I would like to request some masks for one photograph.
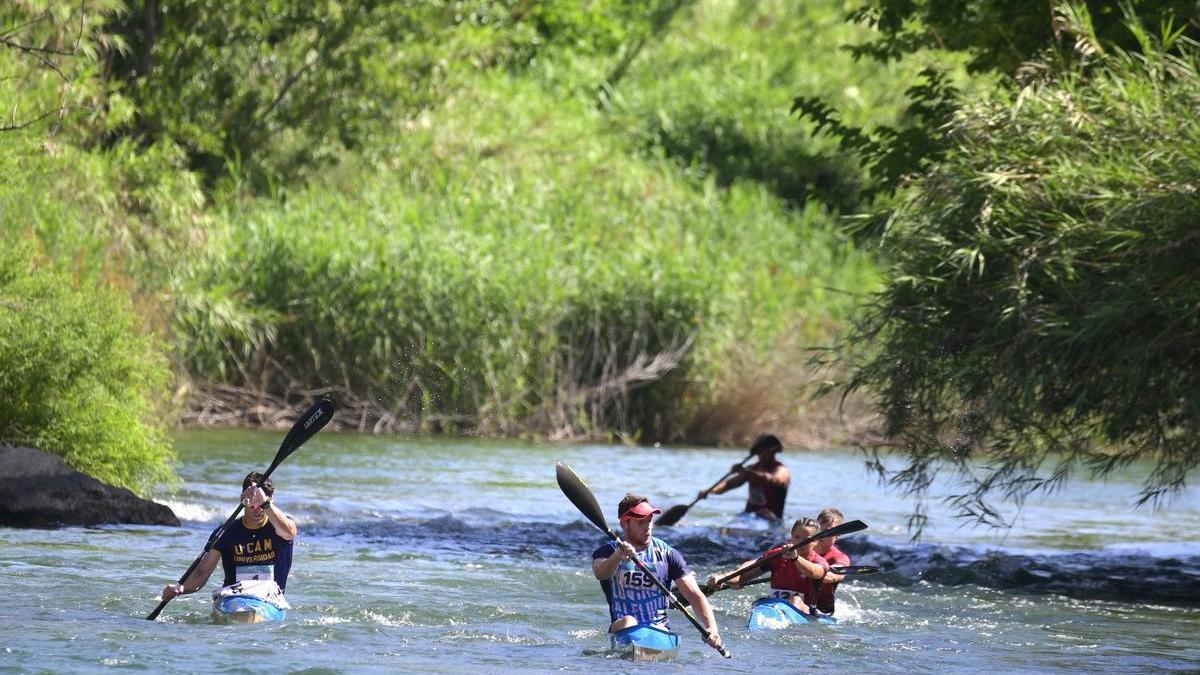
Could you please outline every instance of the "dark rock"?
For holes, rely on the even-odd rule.
[[[179,520],[168,506],[139,498],[129,490],[108,485],[73,469],[60,457],[36,449],[0,444],[0,526],[46,528],[71,525],[142,524],[179,526]]]

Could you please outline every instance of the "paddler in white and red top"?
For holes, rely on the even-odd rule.
[[[770,572],[771,597],[787,599],[800,613],[813,614],[817,600],[817,583],[829,575],[829,563],[815,551],[815,542],[810,542],[801,546],[797,546],[757,567],[729,580],[717,588],[716,581],[722,574],[714,575],[709,578],[707,588],[715,590],[722,588],[739,588],[765,572]],[[815,534],[818,530],[817,522],[809,518],[800,518],[792,526],[790,544],[795,544]],[[767,551],[763,556],[768,556],[785,548],[781,546]],[[744,567],[751,564],[756,560],[748,560],[738,567]]]
[[[835,593],[838,583],[844,579],[844,575],[840,575],[830,571],[826,578],[818,584],[816,604],[818,610],[827,614],[833,614],[835,609]],[[815,543],[815,551],[831,566],[851,566],[851,558],[836,546],[837,536],[831,536],[823,539]],[[833,507],[827,507],[821,511],[817,519],[820,530],[824,530],[841,525],[845,519],[841,511]]]

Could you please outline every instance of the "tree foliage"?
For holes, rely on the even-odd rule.
[[[847,15],[848,20],[874,28],[877,38],[846,47],[857,57],[887,62],[926,52],[965,54],[968,73],[998,77],[1000,82],[1018,86],[1024,69],[1037,69],[1048,57],[1064,63],[1074,58],[1078,49],[1139,51],[1141,44],[1126,26],[1131,22],[1192,38],[1200,37],[1198,0],[1130,0],[1120,3],[1097,0],[1072,4],[1016,2],[1004,0],[868,0]],[[868,128],[842,123],[837,112],[822,98],[805,92],[796,98],[792,111],[838,139],[842,149],[862,158],[869,178],[863,188],[867,197],[892,194],[910,174],[920,173],[948,149],[943,130],[964,97],[949,75],[945,62],[923,68],[920,79],[905,90],[913,104],[899,124]],[[860,220],[859,230],[876,236],[889,214],[885,203],[878,213]],[[1071,24],[1081,24],[1094,39],[1074,44]]]
[[[1200,384],[1200,279],[1197,275],[1200,166],[1200,50],[1176,32],[1155,40],[1136,24],[1130,25],[1138,50],[1105,47],[1103,39],[1081,23],[1070,25],[1081,48],[1069,63],[1044,63],[1039,76],[1011,96],[988,99],[965,108],[948,130],[952,146],[902,200],[881,243],[891,264],[889,279],[842,345],[854,368],[846,387],[871,391],[886,419],[887,448],[902,450],[908,465],[893,473],[877,455],[877,467],[899,486],[923,496],[941,468],[958,469],[969,487],[951,500],[967,515],[991,523],[1000,519],[988,500],[999,495],[1019,502],[1033,491],[1053,488],[1081,465],[1099,476],[1137,460],[1150,460],[1154,467],[1143,486],[1141,501],[1158,500],[1181,486],[1200,461],[1200,407],[1194,394]],[[919,533],[924,517],[919,511],[913,524]]]
[[[900,58],[924,49],[950,50],[969,54],[968,69],[973,72],[994,72],[1013,77],[1022,64],[1044,54],[1072,32],[1061,11],[1053,2],[1013,2],[1009,0],[868,0],[848,15],[851,20],[869,25],[879,31],[879,38],[851,47],[854,55],[886,61]],[[1136,51],[1141,46],[1125,27],[1129,19],[1154,28],[1166,25],[1185,26],[1189,37],[1200,37],[1200,25],[1194,24],[1200,5],[1196,0],[1087,0],[1075,4],[1075,11],[1085,18],[1096,47]]]
[[[373,146],[394,135],[402,122],[443,99],[465,73],[485,68],[522,68],[548,49],[565,45],[584,53],[617,51],[627,40],[635,40],[661,16],[661,4],[679,5],[679,0],[646,3],[612,0],[582,4],[516,1],[440,0],[429,2],[387,2],[379,0],[321,3],[300,0],[189,0],[167,3],[143,0],[117,16],[108,29],[121,37],[120,48],[109,50],[105,66],[107,75],[133,98],[137,117],[115,134],[150,141],[169,138],[185,147],[195,168],[211,181],[233,170],[260,190],[270,183],[290,180],[345,153],[371,156]]]

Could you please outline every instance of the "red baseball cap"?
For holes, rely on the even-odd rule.
[[[640,519],[649,517],[653,515],[662,513],[661,509],[654,508],[649,502],[643,501],[630,508],[624,513],[620,515],[620,520],[631,519]]]

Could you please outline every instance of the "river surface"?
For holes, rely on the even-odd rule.
[[[0,529],[0,672],[76,672],[114,669],[165,672],[740,672],[795,672],[828,667],[847,672],[1179,672],[1200,670],[1200,490],[1192,487],[1161,511],[1132,508],[1141,474],[1100,482],[1078,477],[1055,494],[1028,501],[1007,531],[964,527],[936,504],[921,544],[909,544],[905,523],[911,502],[880,487],[853,451],[784,452],[794,476],[787,515],[811,515],[831,504],[870,528],[841,540],[856,564],[879,564],[885,571],[847,581],[838,591],[840,623],[788,632],[750,633],[744,627],[752,589],[714,594],[714,606],[732,661],[707,648],[681,614],[671,613],[683,645],[675,664],[633,664],[606,655],[607,608],[590,570],[591,551],[605,539],[583,519],[554,483],[554,462],[566,461],[587,481],[608,513],[627,490],[648,494],[659,507],[688,502],[745,454],[700,448],[651,448],[364,436],[322,432],[276,470],[276,504],[295,516],[300,528],[287,595],[293,607],[282,624],[213,626],[207,591],[170,602],[158,622],[144,621],[163,585],[176,580],[235,506],[243,474],[269,465],[283,433],[238,431],[189,431],[177,435],[182,485],[167,501],[184,522],[181,528],[131,526],[50,530]],[[682,551],[700,576],[759,554],[771,537],[717,535],[740,509],[745,490],[700,501],[677,527],[655,531]]]

